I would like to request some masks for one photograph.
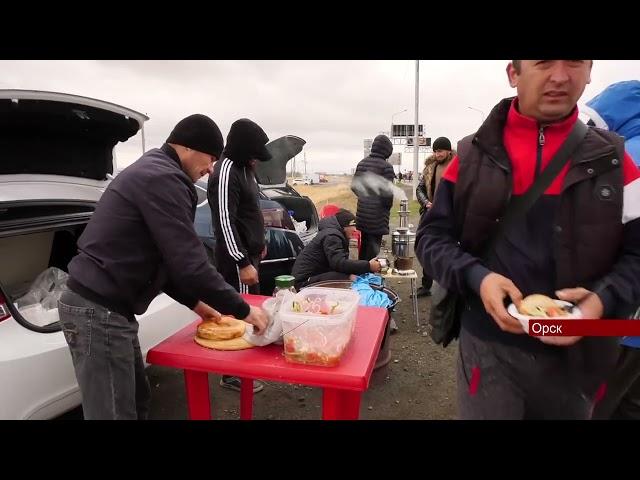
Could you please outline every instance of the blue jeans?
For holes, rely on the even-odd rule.
[[[130,320],[95,303],[89,301],[74,292],[68,290],[62,294],[58,305],[61,326],[71,353],[76,376],[81,391],[84,418],[88,420],[103,420],[110,419],[125,420],[146,419],[148,414],[151,394],[150,386],[146,374],[137,334],[139,325],[134,319]]]

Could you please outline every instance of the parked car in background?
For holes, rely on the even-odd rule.
[[[311,178],[307,177],[304,177],[300,178],[293,178],[291,182],[292,185],[300,185],[298,184],[305,185],[311,185],[313,184],[313,180]]]
[[[322,177],[318,174],[309,174],[299,178],[293,178],[291,183],[294,185],[302,184],[305,185],[311,185],[318,184],[323,182]],[[326,182],[326,178],[324,181]]]
[[[307,197],[301,195],[286,182],[286,165],[296,155],[302,151],[305,141],[299,137],[288,135],[268,143],[266,147],[272,155],[271,161],[257,163],[256,176],[259,188],[259,200],[264,220],[266,234],[267,256],[260,262],[259,273],[261,295],[271,295],[275,286],[275,277],[279,275],[290,274],[296,258],[304,246],[312,240],[318,232],[318,214],[314,203]],[[212,224],[211,212],[207,199],[207,179],[196,182],[196,188],[199,198],[199,202],[194,223],[199,236],[206,248],[210,260],[215,263],[215,236]]]
[[[101,100],[60,93],[23,90],[0,90],[0,390],[0,419],[46,419],[55,417],[80,405],[81,399],[69,350],[58,321],[57,308],[47,309],[36,303],[30,308],[19,308],[14,303],[28,292],[33,281],[44,272],[56,272],[63,275],[77,250],[77,243],[114,171],[114,146],[136,135],[148,118],[139,112]],[[138,316],[140,346],[144,358],[150,348],[197,318],[196,314],[163,293],[153,300],[145,314]]]

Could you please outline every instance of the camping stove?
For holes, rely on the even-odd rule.
[[[399,216],[399,226],[392,234],[392,254],[394,258],[394,267],[398,270],[411,270],[413,266],[413,258],[415,257],[414,248],[416,234],[409,229],[408,216],[410,212],[408,209],[408,200],[400,200],[400,208],[398,212]]]

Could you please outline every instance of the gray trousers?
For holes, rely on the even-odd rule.
[[[147,419],[151,394],[138,339],[138,323],[87,300],[74,292],[68,290],[62,294],[58,304],[60,321],[72,358],[76,376],[81,391],[84,418],[88,420],[124,420]]]
[[[621,345],[619,358],[615,371],[609,380],[604,398],[597,404],[593,415],[593,419],[640,420],[640,349]]]
[[[596,389],[588,388],[579,385],[577,372],[568,366],[565,357],[548,354],[532,354],[517,347],[484,340],[476,337],[463,328],[460,333],[457,372],[457,394],[459,418],[466,420],[492,419],[501,420],[538,419],[590,419],[595,397]]]

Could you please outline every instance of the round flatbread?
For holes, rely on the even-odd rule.
[[[241,337],[237,338],[233,338],[228,340],[211,340],[195,337],[195,342],[204,347],[217,350],[229,351],[236,350],[241,350],[251,348],[255,347],[254,346]]]
[[[207,321],[198,325],[196,336],[203,339],[218,341],[224,340],[228,340],[241,337],[244,333],[246,328],[247,323],[229,316],[223,316],[219,322]]]

